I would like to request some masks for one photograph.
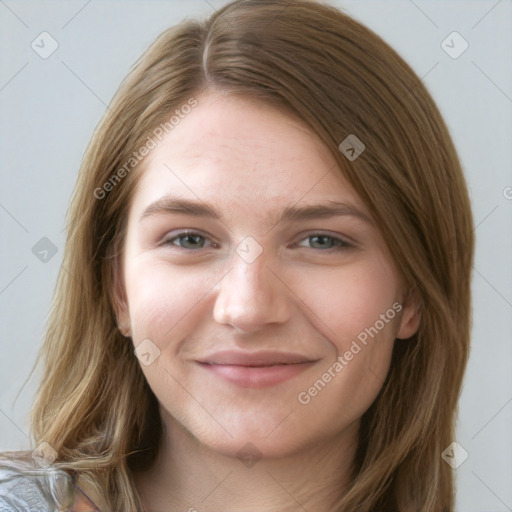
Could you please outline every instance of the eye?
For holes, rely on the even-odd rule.
[[[300,241],[297,246],[320,250],[323,252],[335,252],[352,247],[352,245],[339,238],[323,233],[313,233]],[[199,250],[205,248],[209,242],[214,247],[216,247],[215,243],[210,242],[208,238],[197,232],[189,230],[174,235],[163,241],[163,245],[172,246],[187,250]]]
[[[203,249],[207,240],[207,238],[199,233],[192,231],[184,231],[172,237],[168,238],[164,240],[163,245],[169,245],[176,246],[180,248],[190,250]]]
[[[299,242],[298,245],[302,247],[307,247],[315,249],[319,249],[326,252],[333,252],[338,251],[352,247],[352,245],[339,238],[329,235],[321,233],[315,233],[308,236]],[[308,243],[310,245],[304,245],[304,242]]]

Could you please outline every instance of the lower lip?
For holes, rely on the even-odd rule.
[[[273,386],[290,379],[303,372],[314,364],[314,361],[305,363],[257,367],[253,367],[234,365],[229,365],[198,363],[204,368],[227,381],[234,383],[242,387],[253,388],[263,388]]]

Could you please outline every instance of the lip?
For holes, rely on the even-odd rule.
[[[243,387],[254,388],[261,388],[273,386],[290,379],[301,373],[319,361],[300,354],[269,351],[262,351],[253,353],[236,351],[222,351],[210,355],[197,362],[202,368],[227,381]]]

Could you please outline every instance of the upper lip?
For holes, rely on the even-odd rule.
[[[287,352],[271,351],[265,351],[251,352],[227,350],[217,352],[202,358],[197,361],[200,363],[208,364],[242,366],[255,367],[296,364],[314,362],[318,360],[301,354]]]

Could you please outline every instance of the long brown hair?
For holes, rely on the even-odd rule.
[[[312,127],[339,163],[339,169],[367,205],[404,279],[421,300],[421,324],[416,335],[406,341],[396,340],[390,372],[378,397],[362,419],[355,475],[339,503],[338,511],[448,512],[453,510],[453,474],[440,455],[453,440],[456,409],[469,349],[470,323],[470,277],[474,245],[471,210],[462,170],[447,128],[427,89],[408,65],[379,36],[333,7],[307,0],[237,0],[223,7],[204,22],[187,20],[163,33],[136,64],[122,84],[97,129],[85,154],[68,215],[68,236],[46,336],[37,363],[44,361],[42,380],[31,415],[34,444],[46,441],[59,453],[55,464],[89,481],[108,510],[142,510],[130,473],[152,464],[163,432],[156,398],[146,382],[131,346],[118,330],[113,302],[113,282],[126,228],[127,210],[145,165],[130,160],[172,113],[192,100],[200,102],[201,92],[209,88],[243,95],[286,108]],[[351,162],[338,147],[352,133],[365,144],[365,150]]]

